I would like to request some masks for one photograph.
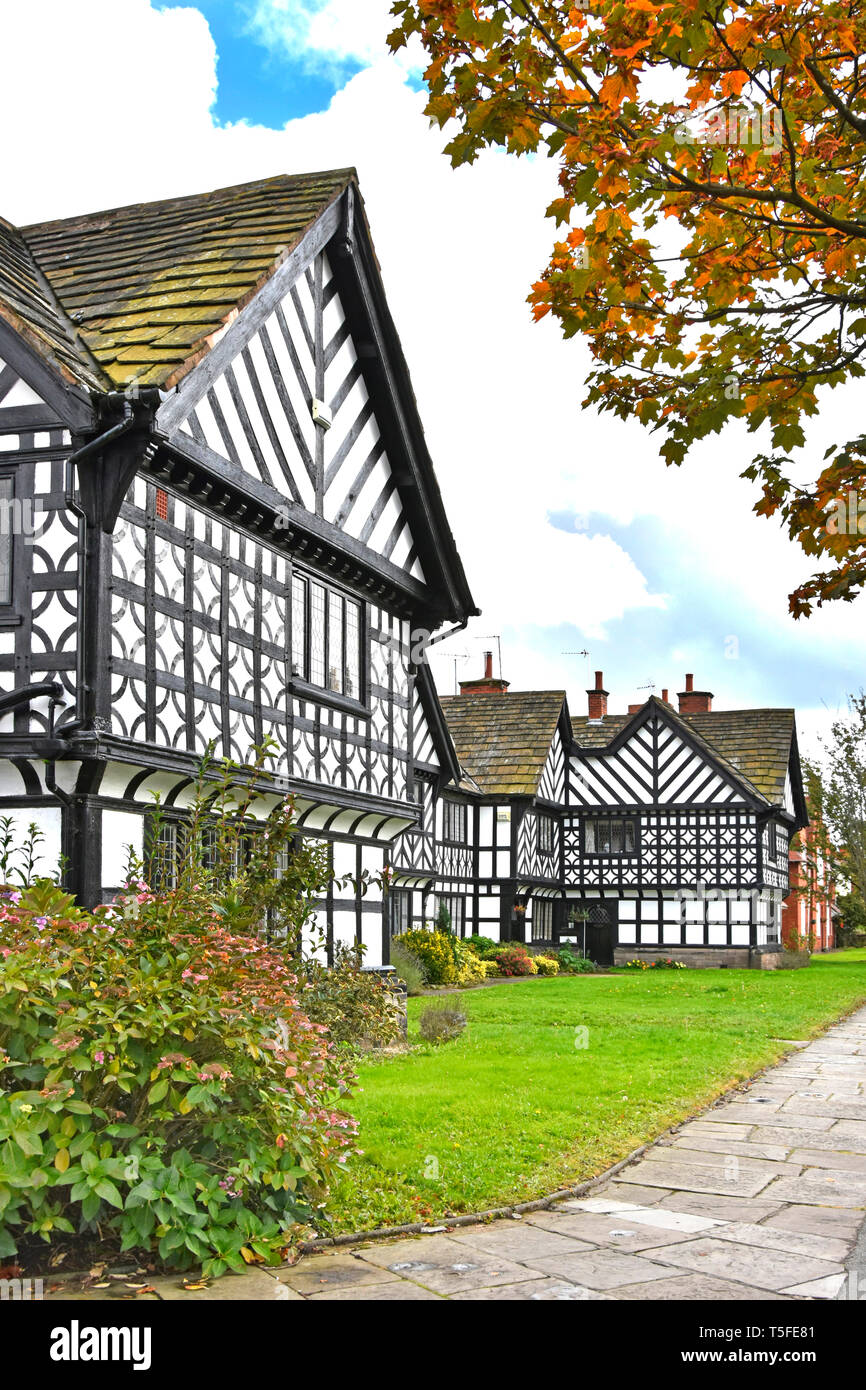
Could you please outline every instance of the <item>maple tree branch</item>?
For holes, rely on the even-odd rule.
[[[841,117],[848,124],[862,136],[866,137],[866,121],[855,116],[848,105],[844,103],[822,73],[813,59],[806,59],[804,65],[823,94]]]

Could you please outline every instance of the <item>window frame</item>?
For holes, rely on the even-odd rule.
[[[359,714],[368,713],[369,652],[366,605],[364,600],[314,574],[293,567],[291,576],[288,608],[291,628],[290,656],[291,688],[303,697],[334,705]],[[313,680],[313,602],[314,588],[322,591],[322,620],[323,630],[321,660],[324,685]],[[340,681],[342,689],[333,689],[328,682],[332,668],[331,637],[335,603],[339,608],[340,658]],[[348,634],[354,625],[348,619],[352,611],[357,615],[357,662],[353,661]],[[298,642],[298,617],[303,622],[303,632]],[[346,688],[353,681],[358,687],[351,695]],[[295,593],[302,595],[299,606]],[[297,657],[300,651],[301,657],[299,671]]]
[[[555,923],[554,900],[550,898],[538,897],[533,897],[532,908],[532,923],[531,940],[547,944],[555,942]],[[540,916],[546,919],[545,924],[546,929],[543,933],[538,930]]]
[[[444,893],[438,895],[438,905],[445,904],[450,916],[451,922],[450,928],[451,934],[461,939],[465,936],[466,920],[466,900],[465,895],[458,893]],[[459,906],[455,913],[455,904]]]
[[[443,810],[442,833],[442,844],[465,847],[469,842],[468,807],[466,803],[453,797],[443,796],[442,801]],[[450,833],[449,814],[455,811],[459,811],[462,822],[462,836],[455,837]]]
[[[551,860],[554,856],[556,847],[555,824],[555,818],[550,812],[541,811],[537,812],[537,826],[538,830],[537,839],[539,855]]]
[[[14,516],[17,493],[17,468],[7,466],[0,468],[0,501],[5,500],[7,504],[5,525],[0,509],[0,544],[4,541],[8,544],[8,596],[4,597],[0,594],[0,614],[6,619],[13,611],[15,591],[15,576],[18,559],[16,539],[20,535],[11,522],[10,513]],[[9,487],[9,497],[2,500],[2,489],[7,483]]]
[[[581,825],[581,852],[584,857],[608,859],[636,858],[639,854],[639,823],[637,815],[606,815],[602,816],[583,817]],[[595,844],[598,845],[599,839],[598,827],[606,823],[611,826],[615,822],[621,822],[624,826],[630,824],[632,828],[633,849],[600,850],[596,847],[591,850],[587,848],[587,830],[592,824],[595,835]],[[623,833],[623,846],[627,838]],[[612,840],[612,832],[609,832],[609,839]]]
[[[398,888],[392,890],[390,896],[391,903],[390,916],[390,933],[392,938],[398,936],[411,929],[413,921],[413,912],[412,889]]]

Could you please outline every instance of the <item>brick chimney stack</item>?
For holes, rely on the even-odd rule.
[[[685,690],[678,693],[679,713],[684,714],[689,714],[701,712],[710,712],[712,708],[713,693],[708,691],[694,691],[694,674],[688,673],[685,678]]]
[[[479,679],[460,681],[460,689],[461,695],[471,695],[485,693],[496,693],[503,694],[507,693],[510,682],[493,676],[493,653],[488,651],[484,653],[484,676]]]
[[[669,693],[668,688],[663,688],[661,694],[661,700],[665,703],[669,703]]]
[[[603,672],[597,671],[595,675],[595,688],[587,691],[588,697],[588,714],[590,720],[599,720],[607,716],[607,702],[609,693],[603,686]]]

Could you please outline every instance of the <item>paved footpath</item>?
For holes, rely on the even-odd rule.
[[[562,1200],[532,1214],[395,1241],[375,1242],[305,1257],[297,1266],[224,1277],[198,1293],[184,1290],[177,1278],[156,1278],[154,1290],[160,1299],[471,1300],[776,1300],[866,1298],[866,1268],[855,1278],[857,1236],[866,1216],[866,1011],[865,1007],[812,1043],[796,1043],[796,1051],[748,1087],[676,1129],[630,1166],[581,1199]],[[71,1286],[61,1297],[77,1297]]]

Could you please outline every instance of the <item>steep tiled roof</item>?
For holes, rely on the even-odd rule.
[[[5,278],[0,281],[0,299],[7,299],[6,282],[10,277],[19,288],[17,313],[30,331],[44,335],[54,353],[77,332],[84,347],[70,353],[69,366],[86,385],[102,374],[101,389],[120,389],[133,385],[174,386],[207,350],[211,340],[262,287],[309,228],[355,177],[351,169],[316,174],[281,176],[193,196],[148,203],[24,227],[0,242]],[[43,278],[48,294],[32,288]]]
[[[687,725],[711,751],[772,804],[782,804],[795,724],[795,710],[782,708],[727,711],[712,711],[681,715],[670,709],[673,718]],[[602,722],[590,722],[586,716],[572,718],[575,739],[581,749],[599,750],[611,743],[633,716],[618,714],[606,716]]]
[[[795,726],[795,711],[789,708],[727,711],[713,711],[682,716],[688,724],[725,758],[751,781],[772,804],[784,803],[785,784]]]
[[[44,277],[40,273],[22,234],[0,217],[0,316],[66,379],[91,385],[98,385],[99,373],[76,342],[71,325],[59,307]]]
[[[566,697],[564,691],[518,692],[442,697],[441,702],[461,765],[486,795],[535,795]]]

